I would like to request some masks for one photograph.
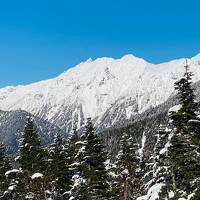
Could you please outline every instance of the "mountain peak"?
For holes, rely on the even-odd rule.
[[[81,64],[85,64],[93,62],[93,59],[91,57],[86,60],[80,63]]]
[[[140,60],[141,58],[137,57],[132,54],[128,54],[124,55],[121,59],[122,60],[134,60],[132,59],[136,60]],[[143,60],[144,59],[142,59],[142,60]]]
[[[56,125],[68,128],[72,127],[75,122],[79,128],[84,121],[85,117],[89,115],[100,123],[104,114],[110,112],[109,116],[113,116],[113,124],[117,122],[119,118],[123,116],[125,118],[130,117],[130,113],[140,113],[151,107],[157,106],[167,100],[174,90],[174,82],[184,74],[184,60],[176,60],[172,62],[164,63],[157,65],[151,64],[142,59],[130,54],[128,54],[119,59],[107,58],[109,57],[98,58],[94,60],[89,59],[70,69],[56,78],[22,87],[13,87],[0,89],[0,109],[7,110],[24,110],[42,118],[52,121],[56,121]],[[198,62],[191,62],[191,69],[195,75],[193,80],[196,81],[200,80],[200,67],[195,64]],[[198,61],[199,54],[195,57]]]

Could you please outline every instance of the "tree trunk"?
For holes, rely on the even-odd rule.
[[[126,177],[125,179],[124,192],[123,200],[128,200],[128,181]]]
[[[173,172],[172,173],[172,180],[173,186],[173,190],[176,191],[176,185],[175,176]]]

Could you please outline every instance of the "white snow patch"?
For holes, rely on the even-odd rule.
[[[127,119],[131,119],[129,118],[133,115],[132,106],[130,106],[126,108],[126,113]]]
[[[39,178],[43,178],[43,174],[39,173],[36,173],[32,175],[31,178],[33,180]]]
[[[137,198],[137,200],[154,200],[159,199],[159,194],[161,190],[161,188],[165,185],[161,183],[160,184],[156,184],[151,187],[148,191],[148,194],[144,196]]]
[[[175,192],[171,191],[169,193],[169,198],[173,198],[175,194],[173,193]]]
[[[143,153],[146,141],[146,137],[145,132],[143,132],[141,144],[141,147],[138,151],[140,158],[141,161],[143,157]]]
[[[180,105],[173,106],[173,107],[169,109],[168,113],[173,112],[177,112],[181,109],[181,105],[179,104]]]
[[[188,200],[189,200],[196,194],[194,193],[193,193],[188,196]]]
[[[16,187],[16,185],[12,185],[8,187],[8,190],[13,191]]]
[[[22,171],[17,169],[13,169],[8,171],[4,174],[7,176],[13,173],[21,173]]]

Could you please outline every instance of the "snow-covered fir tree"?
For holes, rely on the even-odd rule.
[[[163,125],[161,125],[158,131],[157,137],[157,141],[155,145],[153,158],[152,177],[148,183],[146,185],[149,190],[149,194],[146,196],[150,195],[151,197],[153,199],[165,199],[165,198],[169,199],[170,197],[170,191],[169,186],[171,183],[171,178],[169,170],[170,170],[169,159],[168,150],[171,144],[171,136],[172,138],[171,129]],[[151,192],[154,194],[151,196]]]
[[[70,195],[70,200],[90,200],[89,195],[87,191],[88,187],[88,182],[86,181],[86,177],[84,174],[84,170],[86,165],[85,160],[86,151],[85,153],[86,145],[86,143],[84,133],[81,137],[81,139],[75,143],[75,147],[77,150],[77,154],[76,154],[74,159],[74,163],[71,164],[71,168],[73,172],[73,174],[72,178],[73,184],[71,189],[69,193]]]
[[[33,173],[39,172],[43,173],[45,171],[46,167],[45,152],[41,145],[41,143],[37,129],[36,125],[34,123],[33,118],[29,117],[27,119],[27,124],[26,122],[25,128],[22,135],[20,147],[19,151],[19,155],[17,159],[18,163],[19,161],[20,166],[24,172],[26,172],[30,175],[35,174]]]
[[[64,139],[59,135],[58,134],[54,142],[49,148],[49,155],[47,171],[48,178],[50,182],[50,187],[51,187],[50,191],[53,193],[55,198],[58,199],[64,199],[63,195],[65,192],[70,190],[70,187],[72,183],[71,181],[71,177],[69,167],[69,159],[70,161],[68,150],[68,145]]]
[[[38,132],[37,133],[37,128],[32,118],[28,116],[27,121],[27,122],[25,126],[24,131],[22,135],[20,147],[19,151],[19,155],[16,159],[20,167],[20,178],[16,176],[16,178],[20,180],[14,182],[19,182],[16,187],[15,192],[16,193],[20,193],[23,199],[34,199],[40,198],[45,196],[46,189],[44,188],[45,182],[44,176],[46,168],[46,154],[44,150],[41,145],[41,143]],[[37,180],[37,184],[35,184],[35,179],[33,179],[33,178],[35,174],[40,174],[43,178],[39,179],[40,181]]]
[[[9,183],[7,179],[6,180],[6,176],[5,173],[9,170],[11,169],[11,164],[9,159],[7,155],[6,154],[6,149],[4,145],[2,144],[0,144],[0,197],[2,196],[7,189],[9,185]]]
[[[29,184],[29,188],[30,188],[28,192],[25,197],[25,199],[42,199],[46,200],[48,196],[47,184],[46,177],[45,178],[44,174],[40,173],[34,173],[30,178]]]
[[[191,80],[192,76],[192,73],[188,71],[188,65],[186,65],[186,71],[183,78],[175,83],[175,87],[180,104],[174,107],[169,110],[169,125],[159,133],[157,142],[155,148],[155,162],[153,170],[154,176],[147,195],[137,199],[140,200],[153,199],[166,200],[164,199],[173,200],[197,200],[200,196],[199,190],[200,186],[200,159],[199,146],[200,142],[199,138],[200,132],[200,120],[198,116],[199,110],[199,103],[196,102]]]
[[[76,128],[74,128],[72,132],[69,136],[67,140],[68,152],[68,161],[69,167],[71,178],[72,178],[74,174],[75,174],[77,170],[76,161],[77,159],[76,158],[79,148],[79,147],[78,143],[80,139],[77,132]]]
[[[188,65],[186,65],[186,71],[184,77],[174,84],[177,91],[180,104],[180,108],[175,112],[171,112],[170,119],[171,117],[171,124],[173,128],[173,136],[171,140],[171,145],[169,149],[169,157],[171,170],[172,182],[172,188],[175,193],[174,199],[177,199],[181,197],[185,198],[189,195],[197,193],[196,189],[199,188],[200,170],[200,164],[199,143],[200,125],[200,120],[197,114],[199,110],[199,106],[197,102],[195,102],[195,97],[194,92],[192,86],[191,77],[192,79],[192,73],[188,71]],[[194,197],[190,199],[194,199]]]
[[[121,183],[119,181],[119,175],[117,173],[117,167],[115,163],[109,163],[111,162],[107,163],[107,168],[109,180],[109,200],[116,200],[120,199],[120,189],[119,191]]]
[[[108,192],[109,188],[108,183],[108,177],[105,165],[106,159],[106,155],[103,144],[102,139],[96,134],[92,123],[91,118],[88,118],[84,133],[82,137],[82,141],[77,144],[80,148],[77,154],[77,173],[73,176],[74,182],[73,187],[71,191],[71,195],[70,199],[74,199],[79,200],[83,199],[94,200],[104,200],[108,199]]]
[[[7,190],[5,191],[3,195],[0,199],[3,200],[21,200],[25,199],[25,197],[28,192],[28,179],[25,179],[24,175],[22,171],[22,170],[17,169],[13,169],[11,170],[10,170],[5,173],[6,177],[6,178],[9,183]]]
[[[88,193],[88,184],[86,180],[83,176],[84,175],[80,173],[82,172],[77,172],[77,174],[76,174],[72,177],[73,183],[72,187],[69,193],[70,198],[68,199],[71,200],[91,200],[91,198],[89,194]]]
[[[138,150],[138,146],[137,145],[133,140],[132,136],[129,135],[125,132],[124,132],[120,141],[120,147],[119,152],[117,156],[116,167],[115,166],[116,173],[116,177],[114,180],[114,185],[112,185],[112,191],[114,188],[114,190],[118,191],[118,197],[115,199],[126,200],[136,199],[140,191],[139,167],[139,165],[140,161],[137,154]]]

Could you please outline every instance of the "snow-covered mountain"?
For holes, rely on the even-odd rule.
[[[90,59],[68,70],[56,78],[24,86],[8,87],[0,89],[0,109],[8,111],[15,110],[24,110],[44,119],[54,123],[61,128],[67,131],[71,130],[75,123],[80,128],[84,123],[84,119],[89,116],[94,120],[97,126],[108,127],[125,119],[129,119],[134,115],[143,112],[149,108],[154,107],[166,101],[174,91],[174,82],[184,74],[185,59],[181,59],[161,64],[152,64],[140,58],[130,55],[126,55],[120,59],[104,58],[100,58],[93,61]],[[200,80],[200,54],[188,60],[194,75],[194,81]]]

